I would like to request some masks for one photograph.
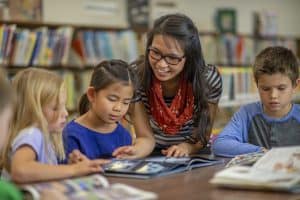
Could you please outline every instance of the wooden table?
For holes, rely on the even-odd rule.
[[[129,178],[124,178],[108,177],[110,183],[123,183],[131,185],[136,187],[142,189],[154,192],[158,194],[159,199],[167,200],[169,199],[173,200],[178,199],[191,200],[195,199],[208,200],[300,200],[300,195],[283,193],[275,192],[255,191],[241,190],[236,190],[230,189],[218,188],[208,183],[210,179],[216,171],[223,169],[225,164],[220,164],[213,166],[200,168],[190,171],[182,173],[161,177],[146,180],[142,180]]]

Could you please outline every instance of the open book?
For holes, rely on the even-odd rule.
[[[43,190],[58,192],[63,193],[67,199],[78,200],[88,199],[115,200],[120,200],[118,199],[127,200],[146,200],[157,199],[157,195],[155,193],[142,190],[128,185],[117,183],[110,185],[105,177],[99,174],[96,174],[78,178],[68,179],[57,181],[37,183],[28,185],[22,185],[21,188],[24,192],[25,199],[40,200],[40,195]]]
[[[227,163],[225,167],[230,167],[239,165],[250,166],[252,165],[260,159],[265,153],[261,152],[252,152],[254,153],[250,153],[238,155],[233,158]]]
[[[300,193],[300,146],[293,146],[289,147],[274,148],[269,151],[263,156],[252,166],[233,166],[216,173],[210,182],[213,184],[225,187],[237,188],[250,189],[262,189]]]
[[[128,177],[135,178],[139,178],[143,179],[167,175],[185,171],[200,167],[208,166],[220,163],[223,163],[223,160],[219,160],[202,157],[198,155],[187,157],[180,157],[180,158],[160,156],[150,157],[144,159],[130,160],[120,160],[116,159],[109,163],[104,166],[104,174],[109,176]]]

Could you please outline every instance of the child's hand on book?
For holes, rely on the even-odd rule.
[[[68,159],[68,163],[71,164],[80,162],[84,160],[88,160],[88,158],[78,150],[76,149],[74,150],[69,154]]]
[[[103,172],[103,170],[102,165],[106,164],[110,162],[110,160],[101,159],[97,159],[93,160],[86,159],[81,161],[76,163],[77,164],[72,164],[74,171],[74,175],[77,176],[81,176],[94,173]]]

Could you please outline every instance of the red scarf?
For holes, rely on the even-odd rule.
[[[189,120],[192,118],[193,113],[194,101],[194,97],[192,87],[192,85],[182,78],[179,83],[179,88],[176,95],[172,101],[170,107],[167,106],[163,98],[161,82],[154,77],[152,86],[150,90],[149,100],[150,108],[151,113],[154,119],[158,124],[161,129],[167,134],[174,135],[179,132],[180,128]]]

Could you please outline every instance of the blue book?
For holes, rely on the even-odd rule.
[[[114,159],[103,167],[104,171],[104,175],[110,176],[132,178],[145,179],[164,176],[182,172],[191,170],[195,168],[204,167],[222,163],[225,162],[221,159],[213,159],[200,155],[193,155],[189,157],[180,157],[180,158],[161,156],[155,156],[142,159],[131,160],[121,159]]]
[[[113,54],[112,49],[110,44],[108,32],[100,31],[98,31],[97,34],[97,42],[98,48],[100,51],[101,59],[111,59],[113,58]]]

